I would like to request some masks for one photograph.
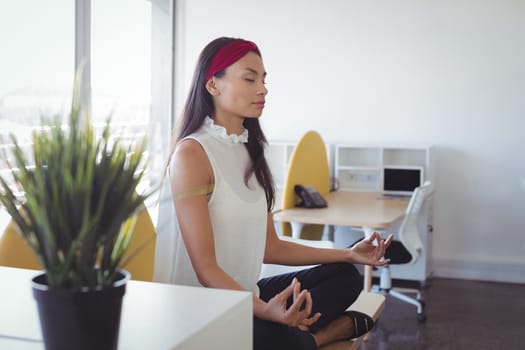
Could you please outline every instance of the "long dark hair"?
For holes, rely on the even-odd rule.
[[[175,143],[198,130],[203,123],[206,116],[213,116],[215,108],[212,98],[205,86],[206,82],[205,77],[212,60],[218,50],[227,44],[240,39],[225,37],[220,37],[210,42],[202,51],[198,59],[191,86],[182,114],[177,126],[177,131]],[[251,160],[251,164],[247,167],[244,177],[246,186],[249,179],[254,173],[259,184],[263,187],[266,196],[268,212],[272,209],[275,202],[275,193],[273,179],[267,162],[264,156],[264,149],[267,144],[267,140],[260,126],[259,120],[254,118],[245,118],[243,125],[249,132],[248,142],[245,144]],[[215,76],[220,77],[224,75],[224,70],[215,74]]]

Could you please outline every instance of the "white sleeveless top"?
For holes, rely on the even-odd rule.
[[[247,129],[240,135],[228,135],[225,128],[214,124],[212,118],[206,117],[204,124],[198,131],[187,137],[195,140],[201,144],[210,161],[215,180],[214,189],[208,201],[208,206],[212,224],[217,262],[222,269],[244,288],[258,294],[257,282],[259,277],[265,248],[267,219],[267,205],[264,191],[253,175],[250,179],[247,187],[244,180],[245,170],[250,163],[249,155],[243,142],[247,142],[248,133]],[[160,196],[155,258],[154,281],[195,286],[200,286],[183,241],[177,219],[170,184],[169,166],[168,172],[161,190]]]

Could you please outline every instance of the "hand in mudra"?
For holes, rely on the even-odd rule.
[[[317,321],[321,315],[318,312],[310,317],[312,309],[312,299],[310,293],[305,289],[301,291],[300,288],[300,283],[295,277],[291,284],[281,292],[270,299],[267,303],[267,315],[269,319],[275,322],[299,328],[304,331],[308,330],[308,327]],[[293,297],[293,302],[287,309],[287,302],[290,297]]]
[[[391,243],[394,235],[390,234],[385,241],[378,232],[374,231],[370,236],[360,241],[352,247],[348,249],[352,258],[352,262],[368,265],[381,266],[388,264],[390,260],[388,259],[383,259],[384,254]]]

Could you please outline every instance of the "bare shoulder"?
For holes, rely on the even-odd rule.
[[[193,139],[186,139],[177,144],[175,149],[174,156],[174,161],[184,161],[182,162],[191,161],[200,161],[204,160],[208,161],[207,156],[203,148],[199,142]]]
[[[179,143],[176,147],[170,163],[170,171],[173,185],[174,184],[178,183],[184,187],[191,185],[201,185],[211,183],[213,176],[212,169],[207,155],[200,143],[192,139],[186,139]]]

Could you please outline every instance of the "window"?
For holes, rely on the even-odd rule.
[[[118,134],[121,142],[131,142],[144,136],[150,130],[151,90],[151,2],[143,0],[113,0],[109,1],[98,0],[92,1],[90,34],[91,40],[91,88],[93,119],[101,130],[107,117],[111,114],[112,128],[114,133]],[[148,172],[147,180],[155,174]],[[154,143],[160,138],[150,137]]]
[[[39,126],[42,114],[50,115],[65,111],[70,106],[71,96],[71,89],[74,73],[74,2],[65,0],[51,0],[43,2],[36,0],[22,0],[18,1],[4,1],[0,3],[0,41],[2,45],[2,54],[0,60],[0,127],[0,147],[4,149],[11,145],[7,137],[9,133],[15,134],[21,145],[29,150],[31,131]],[[9,176],[10,172],[9,166],[0,160],[0,171],[2,175]]]
[[[160,183],[162,165],[166,156],[171,126],[172,24],[173,0],[46,0],[0,1],[0,40],[2,47],[0,64],[0,148],[11,147],[7,135],[13,132],[29,149],[31,131],[39,126],[42,114],[49,116],[57,113],[66,114],[70,109],[72,84],[76,65],[75,57],[88,56],[90,61],[84,83],[91,95],[94,122],[101,126],[111,113],[112,128],[131,141],[147,132],[150,139],[148,172],[142,188],[155,187]],[[0,171],[5,174],[11,171],[8,164],[0,163]],[[75,31],[76,24],[80,30]]]

